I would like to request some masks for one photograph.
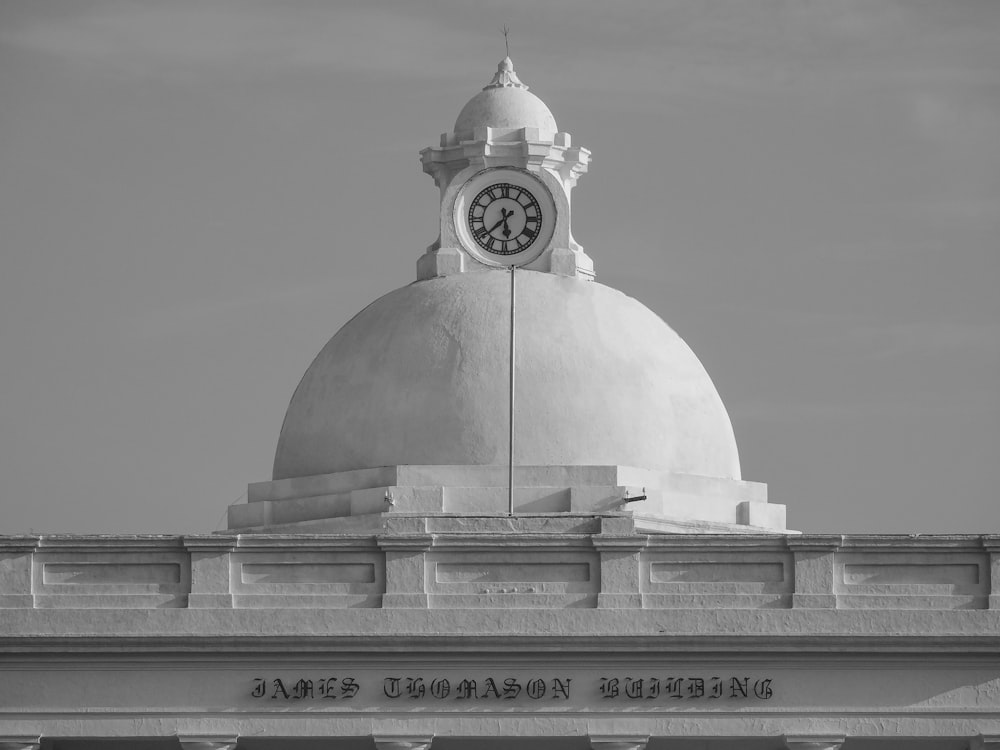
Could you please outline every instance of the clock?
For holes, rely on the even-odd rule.
[[[542,212],[538,201],[530,191],[523,187],[506,182],[498,182],[485,187],[470,202],[467,219],[473,238],[479,247],[489,253],[504,256],[515,255],[528,249],[538,237],[542,224]]]
[[[549,243],[553,233],[556,211],[551,195],[543,183],[528,171],[506,168],[485,170],[473,176],[461,189],[455,208],[455,224],[463,246],[480,261],[493,266],[521,266],[535,260]]]

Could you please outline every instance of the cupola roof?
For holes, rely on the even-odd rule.
[[[528,91],[528,87],[521,82],[514,69],[513,61],[506,56],[498,65],[497,71],[490,83],[464,106],[455,123],[454,131],[455,135],[472,137],[475,130],[482,127],[501,128],[535,128],[547,134],[555,134],[558,130],[554,116],[542,100]]]

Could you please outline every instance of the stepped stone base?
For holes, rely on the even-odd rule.
[[[432,466],[405,465],[381,467],[251,484],[248,488],[248,502],[229,506],[228,529],[244,532],[329,533],[365,525],[388,514],[505,515],[510,509],[507,466]],[[639,528],[655,532],[697,533],[786,532],[784,506],[767,503],[766,484],[710,477],[664,473],[626,466],[519,466],[514,468],[513,510],[515,514],[574,514],[630,512]]]

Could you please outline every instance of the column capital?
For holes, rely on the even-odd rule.
[[[589,742],[593,750],[644,750],[649,739],[649,735],[589,735]]]
[[[19,735],[17,736],[0,736],[0,750],[39,750],[41,741],[41,737],[37,735]]]
[[[429,750],[434,736],[392,735],[371,735],[377,750]]]
[[[815,735],[784,735],[782,739],[787,750],[839,750],[847,738],[843,735],[835,735],[817,734]]]
[[[238,736],[234,735],[177,735],[178,741],[183,750],[234,750],[238,741]]]

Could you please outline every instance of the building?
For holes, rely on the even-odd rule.
[[[1000,747],[1000,536],[811,536],[786,530],[784,508],[767,502],[765,485],[743,480],[730,419],[706,371],[686,344],[642,304],[594,281],[594,264],[571,234],[570,193],[590,161],[504,59],[492,81],[463,108],[452,131],[421,155],[441,194],[440,237],[417,262],[418,281],[375,301],[340,330],[314,360],[292,398],[278,442],[272,481],[250,485],[247,503],[230,508],[228,532],[185,536],[24,536],[0,538],[0,747],[87,750],[94,748],[459,750],[466,748],[848,750],[918,746],[927,750]]]

